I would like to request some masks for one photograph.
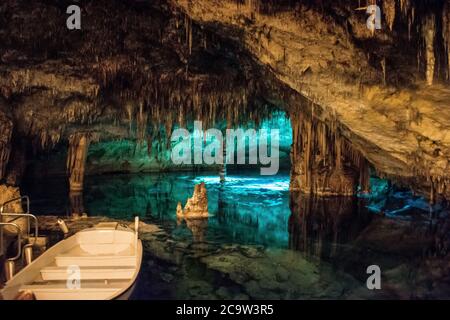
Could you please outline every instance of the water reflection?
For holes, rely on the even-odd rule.
[[[156,223],[168,233],[157,241],[145,241],[147,247],[143,273],[145,277],[138,298],[172,298],[185,299],[194,297],[213,298],[223,297],[274,298],[371,298],[365,286],[367,265],[379,265],[383,273],[382,290],[377,296],[384,298],[415,298],[450,297],[450,256],[450,221],[447,208],[434,206],[432,216],[424,200],[402,191],[395,192],[381,184],[372,183],[372,198],[359,199],[350,197],[312,198],[289,192],[289,175],[284,173],[271,177],[264,177],[250,173],[229,176],[226,184],[221,184],[218,176],[205,174],[123,175],[91,177],[87,179],[83,197],[65,198],[60,190],[67,190],[52,181],[53,188],[46,188],[38,183],[28,189],[32,199],[46,199],[32,202],[32,212],[40,214],[61,214],[61,203],[73,205],[68,212],[86,212],[90,215],[103,215],[121,219],[129,219],[138,214],[144,221]],[[194,184],[206,182],[210,215],[208,219],[177,220],[176,207],[178,202],[184,203],[192,195]]]
[[[86,212],[84,207],[84,203],[83,192],[77,192],[71,191],[69,194],[69,198],[70,206],[69,211],[70,215],[75,217],[83,215]]]
[[[191,231],[193,235],[193,242],[203,242],[205,239],[205,232],[208,225],[208,219],[185,219],[187,227],[191,230]]]
[[[358,236],[371,221],[371,216],[365,206],[366,200],[352,197],[341,197],[319,198],[306,196],[299,193],[292,193],[290,199],[291,215],[289,219],[289,248],[303,252],[307,254],[321,258],[330,258],[337,255],[344,245],[356,239]]]

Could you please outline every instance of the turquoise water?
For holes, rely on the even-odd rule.
[[[144,176],[124,176],[92,178],[87,184],[85,196],[86,209],[90,214],[103,215],[119,218],[128,218],[137,215],[150,222],[155,222],[172,229],[172,233],[175,237],[186,240],[201,237],[209,241],[218,241],[235,242],[243,244],[258,244],[282,247],[288,247],[288,235],[287,231],[289,215],[289,174],[282,174],[272,177],[262,178],[258,175],[250,176],[242,176],[232,175],[227,177],[226,183],[221,184],[217,175],[202,174],[195,176],[182,173],[157,176],[150,175]],[[176,227],[176,207],[178,202],[185,204],[188,197],[192,196],[193,186],[201,182],[205,182],[208,190],[208,205],[210,217],[205,223],[205,229],[194,234],[185,225]]]
[[[253,171],[229,175],[225,184],[221,184],[216,173],[189,174],[185,173],[97,176],[87,177],[82,207],[89,216],[98,215],[130,220],[137,215],[146,222],[157,224],[162,230],[160,234],[143,236],[145,256],[134,299],[375,299],[448,298],[450,294],[449,250],[450,244],[448,211],[442,203],[431,207],[423,198],[413,196],[410,192],[389,187],[385,181],[372,179],[372,195],[366,198],[342,197],[316,199],[289,192],[289,173],[281,173],[275,176],[261,176]],[[45,180],[45,186],[37,181],[28,184],[25,188],[32,197],[32,211],[39,214],[63,214],[71,211],[65,181],[61,179]],[[184,203],[192,194],[194,185],[204,181],[208,191],[209,219],[176,221],[176,208],[178,201]],[[376,264],[382,271],[382,290],[367,290],[367,266]]]

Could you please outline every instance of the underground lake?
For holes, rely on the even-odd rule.
[[[439,205],[430,206],[425,199],[407,190],[391,187],[385,180],[371,178],[372,196],[348,197],[310,198],[289,192],[289,172],[282,172],[275,176],[263,177],[255,169],[238,173],[230,172],[225,183],[221,183],[217,172],[149,174],[130,174],[94,176],[87,178],[83,206],[90,216],[104,216],[131,221],[136,215],[146,222],[158,225],[164,232],[144,242],[144,261],[133,299],[392,299],[445,298],[449,295],[448,266],[445,258],[448,240],[444,226],[448,226],[450,217],[448,209]],[[47,215],[64,212],[71,212],[66,179],[56,178],[43,181],[25,181],[23,190],[39,201],[32,201],[31,211]],[[182,202],[191,195],[193,186],[204,181],[208,191],[209,219],[178,221],[176,214],[177,201]],[[370,291],[366,288],[367,266],[379,265],[383,273],[381,290]]]

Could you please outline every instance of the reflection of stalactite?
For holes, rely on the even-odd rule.
[[[435,62],[436,62],[434,50],[435,35],[436,31],[435,19],[434,15],[428,15],[425,19],[425,21],[422,26],[422,30],[423,36],[425,40],[425,48],[426,70],[426,79],[428,85],[432,85],[434,78]]]
[[[291,212],[288,225],[289,237],[289,248],[320,258],[328,258],[339,254],[340,245],[350,242],[357,238],[359,234],[367,225],[370,221],[370,215],[367,215],[357,209],[356,203],[365,200],[356,200],[352,197],[317,198],[312,196],[305,196],[296,193],[292,193],[290,202]],[[364,208],[363,205],[358,208]]]
[[[205,234],[207,227],[208,223],[208,219],[185,219],[187,227],[190,229],[193,235],[193,241],[196,242],[203,242],[205,238]]]
[[[69,182],[71,191],[79,191],[83,190],[84,176],[85,172],[85,168],[87,156],[90,140],[90,134],[84,133],[78,133],[72,135],[69,139],[69,146],[67,158],[67,168],[69,175]]]
[[[81,192],[71,192],[69,193],[70,207],[70,213],[72,216],[81,215],[85,212],[84,208],[83,193]]]

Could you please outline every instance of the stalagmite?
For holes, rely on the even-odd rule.
[[[85,167],[90,140],[90,135],[86,133],[78,133],[72,135],[69,139],[69,147],[67,159],[67,168],[69,176],[69,183],[71,192],[78,192],[83,190]]]
[[[186,219],[206,218],[209,216],[208,209],[208,200],[206,187],[204,182],[199,184],[195,185],[194,190],[193,196],[187,200],[186,204],[183,210],[181,210],[181,202],[177,208],[177,217],[180,218],[182,217]]]
[[[436,60],[434,51],[434,47],[436,28],[435,19],[434,15],[430,15],[426,17],[425,21],[422,26],[422,30],[423,36],[425,40],[425,47],[426,69],[426,80],[428,85],[433,85],[435,66]]]

